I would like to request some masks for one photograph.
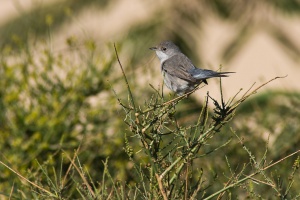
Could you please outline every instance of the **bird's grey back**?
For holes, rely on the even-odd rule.
[[[196,78],[192,76],[191,72],[194,70],[195,70],[195,66],[194,66],[189,58],[182,53],[181,52],[172,56],[168,59],[164,61],[161,65],[161,70],[176,77],[192,82],[197,82],[197,80]]]

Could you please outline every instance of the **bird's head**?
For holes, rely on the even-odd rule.
[[[154,50],[156,53],[162,64],[165,60],[175,55],[176,54],[181,53],[181,52],[178,46],[176,46],[173,42],[169,41],[166,41],[162,42],[158,45],[154,47],[151,47],[150,50]]]

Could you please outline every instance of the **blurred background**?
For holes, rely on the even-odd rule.
[[[70,153],[81,144],[81,159],[95,178],[100,177],[103,160],[109,156],[114,177],[123,180],[134,180],[134,175],[130,174],[131,167],[122,148],[124,144],[124,134],[129,132],[123,123],[123,112],[116,99],[115,93],[126,100],[126,88],[114,55],[113,42],[117,46],[120,58],[135,95],[141,103],[155,92],[152,88],[160,90],[162,85],[159,62],[154,53],[148,49],[164,40],[171,40],[179,46],[185,54],[189,56],[195,65],[201,68],[237,72],[228,78],[222,80],[225,98],[233,97],[242,87],[243,91],[239,97],[255,83],[255,87],[277,76],[287,76],[269,84],[242,105],[231,125],[252,149],[262,148],[256,155],[261,157],[268,140],[270,160],[276,160],[296,150],[300,141],[300,83],[300,2],[296,0],[255,0],[249,1],[227,0],[180,1],[120,0],[0,0],[1,94],[0,132],[3,138],[0,147],[2,160],[25,174],[37,165],[34,161],[56,163],[60,162],[52,158],[62,149]],[[209,84],[194,94],[177,108],[178,120],[184,124],[196,120],[207,91],[215,98],[219,98],[219,80],[208,80]],[[238,140],[226,147],[225,151],[215,155],[226,168],[224,155],[233,156],[230,160],[234,165],[242,160],[244,153],[237,150]],[[10,171],[0,174],[1,181],[6,183],[2,191],[14,182]],[[225,131],[210,145],[217,146],[232,136]],[[279,167],[278,171],[283,173],[293,165],[292,159],[283,166]],[[208,161],[205,165],[214,168],[222,167]],[[168,89],[164,88],[164,94],[169,93]]]
[[[291,92],[299,90],[300,85],[297,80],[300,73],[299,62],[300,43],[299,34],[300,34],[298,1],[288,1],[272,0],[244,2],[227,0],[176,2],[157,1],[154,3],[150,1],[117,1],[93,0],[83,1],[27,0],[20,1],[16,0],[1,0],[1,42],[2,46],[10,41],[14,33],[22,39],[36,40],[40,38],[47,38],[49,19],[51,24],[52,39],[51,44],[54,52],[65,51],[67,38],[92,38],[100,45],[109,42],[117,42],[122,40],[126,42],[123,59],[128,59],[129,55],[134,54],[134,61],[140,61],[139,68],[154,68],[159,72],[159,63],[152,52],[148,48],[164,40],[173,40],[190,56],[197,66],[217,70],[222,64],[222,70],[237,71],[236,75],[225,80],[226,92],[231,95],[241,88],[246,88],[254,82],[261,83],[274,77],[289,75],[284,79],[280,79],[267,87]],[[160,84],[160,76],[151,77],[152,83]]]

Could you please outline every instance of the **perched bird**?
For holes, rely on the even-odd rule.
[[[200,69],[194,66],[191,60],[185,55],[180,51],[179,47],[174,44],[173,42],[169,41],[163,41],[159,45],[155,47],[151,47],[150,49],[155,51],[161,63],[161,71],[164,78],[164,82],[167,87],[171,90],[177,93],[177,95],[182,95],[193,90],[198,85],[203,82],[207,84],[206,79],[217,77],[227,77],[227,73],[235,73],[233,72],[218,72],[210,70],[204,69]]]

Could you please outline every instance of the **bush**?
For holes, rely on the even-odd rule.
[[[296,145],[282,148],[283,154],[269,148],[270,138],[263,140],[258,136],[259,128],[250,136],[252,130],[246,122],[256,114],[259,121],[254,121],[254,125],[272,128],[272,119],[267,119],[268,127],[263,124],[264,113],[252,107],[259,105],[269,105],[274,100],[263,95],[243,102],[257,92],[263,85],[246,93],[239,99],[232,98],[228,100],[223,99],[221,81],[220,86],[221,100],[217,100],[208,94],[203,105],[196,104],[190,96],[193,92],[179,97],[163,96],[161,90],[151,90],[130,86],[134,76],[126,76],[127,72],[123,67],[120,60],[113,55],[112,48],[100,48],[92,41],[86,41],[83,49],[74,49],[71,45],[68,53],[56,54],[46,49],[40,54],[27,49],[16,52],[4,51],[1,58],[1,101],[1,135],[3,139],[0,144],[2,150],[0,179],[2,183],[0,187],[2,195],[12,198],[39,199],[109,199],[210,199],[214,197],[239,198],[273,198],[290,199],[299,197],[299,178],[296,174],[299,167],[299,157],[289,158],[298,153]],[[297,115],[298,110],[294,109],[295,102],[299,102],[299,94],[286,99],[292,104],[280,105],[280,110],[285,117]],[[282,130],[296,133],[300,126],[295,125]],[[272,139],[274,145],[280,143],[282,134],[277,133],[278,139]],[[116,61],[118,61],[123,73],[116,73]],[[258,112],[249,114],[249,109]],[[275,97],[271,93],[268,97]]]

